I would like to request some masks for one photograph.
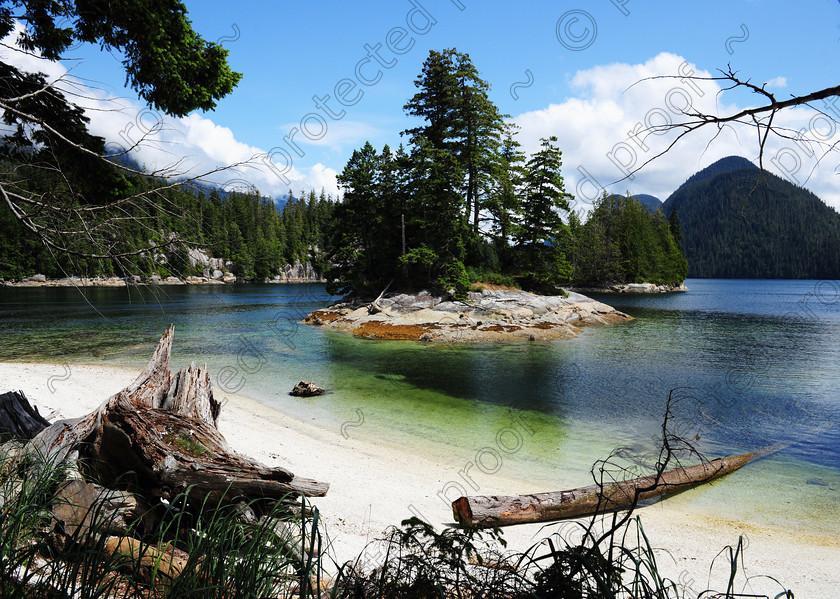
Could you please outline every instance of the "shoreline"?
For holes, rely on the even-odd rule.
[[[223,285],[246,284],[289,284],[326,283],[325,279],[308,279],[286,278],[277,277],[260,281],[238,281],[236,276],[231,275],[221,278],[190,276],[184,278],[174,277],[141,279],[140,277],[96,277],[92,278],[76,277],[68,277],[60,279],[31,278],[7,281],[0,279],[0,287],[19,288],[46,288],[105,287],[113,288],[124,287],[149,287],[177,285]]]
[[[688,291],[689,289],[684,282],[679,285],[664,284],[659,285],[652,283],[613,283],[598,287],[592,287],[586,286],[578,287],[572,286],[563,288],[568,291],[572,291],[580,293],[633,294],[674,293]]]
[[[377,555],[366,548],[368,542],[383,536],[387,528],[414,514],[422,517],[439,528],[452,523],[452,516],[437,494],[445,486],[453,465],[432,457],[412,453],[381,438],[357,436],[353,428],[328,428],[290,416],[245,397],[233,395],[223,407],[219,427],[234,449],[271,466],[284,466],[296,474],[331,483],[327,497],[312,500],[321,513],[331,547],[327,551],[339,564],[364,553],[371,560]],[[685,509],[667,500],[636,511],[654,547],[668,551],[658,553],[662,574],[693,590],[695,596],[708,587],[709,566],[724,546],[737,544],[740,534],[748,541],[745,558],[747,574],[774,576],[801,597],[829,596],[837,586],[832,574],[840,557],[840,539],[776,529]],[[69,373],[63,364],[2,362],[0,366],[0,392],[22,389],[46,419],[84,415],[135,378],[140,369],[109,366],[73,365]],[[547,481],[524,480],[505,469],[491,475],[474,474],[483,494],[513,494],[533,491]],[[573,530],[568,522],[514,526],[503,530],[511,551],[523,551],[555,530]],[[722,589],[728,576],[728,565],[720,560],[713,571],[712,586]],[[781,588],[759,579],[749,589],[774,596]]]

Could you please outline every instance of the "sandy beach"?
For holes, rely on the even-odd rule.
[[[453,517],[438,493],[446,487],[452,466],[388,443],[387,437],[377,441],[359,439],[351,428],[335,430],[290,417],[244,397],[234,396],[223,407],[219,428],[236,450],[270,465],[284,466],[298,475],[331,483],[328,496],[313,501],[320,511],[330,544],[327,554],[338,563],[358,557],[370,542],[383,536],[387,528],[414,514],[440,527],[452,524]],[[686,596],[696,596],[709,587],[724,591],[729,572],[728,562],[722,557],[710,573],[710,564],[724,547],[736,544],[742,534],[747,547],[744,562],[746,576],[756,576],[745,585],[745,575],[740,575],[736,592],[773,597],[783,588],[763,576],[772,576],[801,598],[835,597],[840,584],[836,567],[840,560],[840,539],[772,529],[727,519],[725,514],[711,515],[679,510],[665,501],[639,510],[644,529],[658,553],[660,571],[686,589]],[[29,363],[0,363],[0,392],[22,389],[47,420],[81,416],[132,381],[140,370],[112,367]],[[553,489],[534,489],[535,481],[523,480],[503,471],[490,475],[473,472],[482,494],[513,494]],[[523,525],[504,529],[509,551],[522,551],[559,529],[570,530],[568,523],[547,525]]]

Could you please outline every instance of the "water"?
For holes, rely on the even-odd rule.
[[[636,317],[631,323],[586,329],[579,338],[542,344],[446,345],[361,340],[297,323],[306,314],[331,300],[320,285],[179,286],[144,289],[0,289],[0,319],[3,335],[0,360],[114,364],[142,368],[164,328],[176,325],[173,366],[207,362],[220,397],[236,392],[342,435],[375,439],[427,455],[446,465],[440,480],[456,480],[458,470],[475,461],[486,472],[512,473],[533,484],[522,493],[591,483],[590,466],[619,448],[629,458],[616,461],[635,470],[655,461],[667,399],[671,396],[670,428],[710,457],[750,451],[781,441],[788,447],[718,483],[668,500],[686,509],[721,515],[782,529],[840,536],[840,358],[840,282],[795,281],[688,280],[689,292],[669,295],[603,295],[600,299]],[[287,393],[300,379],[313,380],[331,393],[321,398],[295,399]]]

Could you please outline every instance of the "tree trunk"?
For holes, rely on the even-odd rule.
[[[770,452],[764,451],[717,459],[690,467],[680,467],[663,473],[604,485],[592,485],[565,491],[513,496],[489,496],[461,497],[452,503],[454,517],[463,527],[491,527],[525,523],[550,521],[573,517],[586,516],[635,507],[641,501],[668,496],[711,481],[737,470],[754,459]]]
[[[93,412],[81,418],[56,422],[41,432],[24,447],[27,453],[37,452],[52,459],[64,460],[78,452],[84,472],[109,488],[127,490],[143,496],[153,505],[159,498],[170,499],[181,493],[200,502],[206,498],[211,505],[261,498],[280,501],[292,496],[324,496],[329,488],[328,484],[296,476],[284,468],[266,466],[232,450],[216,427],[221,405],[214,399],[207,368],[191,365],[172,376],[168,368],[173,334],[171,328],[163,334],[149,364],[133,383],[104,402]]]

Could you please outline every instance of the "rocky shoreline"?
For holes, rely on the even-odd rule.
[[[92,278],[76,277],[70,277],[58,279],[39,278],[43,275],[37,275],[21,280],[7,281],[0,279],[0,286],[13,287],[110,287],[170,285],[219,285],[254,282],[277,284],[326,283],[325,279],[293,279],[277,277],[260,281],[239,281],[236,276],[231,275],[218,279],[205,277],[191,276],[185,278],[171,277],[162,278],[155,276],[144,279],[138,276],[122,278],[118,277],[96,277]]]
[[[74,276],[58,279],[50,279],[41,273],[19,280],[6,280],[0,279],[0,286],[13,287],[123,287],[133,285],[219,285],[252,282],[279,284],[314,283],[326,283],[325,279],[321,278],[307,263],[306,268],[300,271],[289,265],[284,271],[271,278],[255,281],[249,281],[241,280],[229,272],[218,272],[218,276],[161,277],[156,274],[146,278],[136,275],[125,277],[80,277]]]
[[[243,280],[232,274],[236,267],[235,263],[218,258],[214,258],[201,249],[189,248],[188,255],[190,266],[194,273],[201,272],[201,275],[181,277],[172,276],[162,277],[156,274],[146,277],[134,275],[124,277],[110,276],[85,277],[73,276],[52,280],[43,274],[37,274],[18,280],[5,280],[0,277],[0,286],[17,287],[123,287],[129,285],[192,285],[247,283],[327,283],[315,269],[310,261],[302,262],[298,259],[292,264],[284,264],[274,276],[260,280]],[[167,264],[165,255],[156,254],[153,258],[155,262],[163,266]]]
[[[327,308],[315,311],[304,319],[304,323],[332,330],[344,331],[363,338],[441,342],[538,341],[574,338],[583,331],[581,327],[604,325],[632,320],[630,316],[593,299],[575,292],[570,292],[567,297],[537,295],[520,290],[498,289],[486,289],[480,292],[471,292],[465,301],[453,300],[448,294],[423,291],[416,294],[392,294],[375,300],[359,298],[346,299]]]
[[[689,290],[685,283],[678,285],[671,285],[667,284],[659,285],[651,283],[613,283],[598,287],[567,287],[566,289],[581,293],[668,293],[685,291]]]

